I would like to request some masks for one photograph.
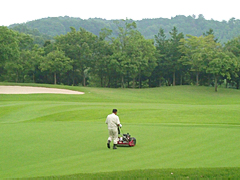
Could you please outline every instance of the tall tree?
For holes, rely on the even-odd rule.
[[[206,63],[204,62],[204,58],[205,44],[204,39],[202,36],[198,37],[189,35],[187,35],[187,39],[182,39],[180,40],[181,44],[179,45],[179,49],[182,54],[185,54],[179,59],[179,63],[180,62],[184,65],[190,66],[190,71],[195,72],[196,78],[196,85],[199,85],[199,74],[201,71],[205,71],[206,67]]]
[[[209,30],[204,33],[203,34],[204,38],[205,37],[209,35],[213,35],[214,39],[215,38],[214,40],[217,44],[219,42],[217,37],[216,39],[215,36],[214,32],[212,28],[209,29]]]
[[[18,33],[3,26],[0,26],[0,77],[4,75],[5,71],[11,71],[11,67],[10,64],[12,64],[19,59],[20,54],[19,47]],[[5,77],[8,79],[8,76]],[[16,71],[15,72],[16,74]]]
[[[142,36],[140,32],[136,31],[132,31],[126,46],[127,57],[129,60],[127,65],[126,63],[126,69],[128,70],[129,74],[133,81],[133,86],[131,87],[135,88],[135,83],[138,76],[139,85],[139,88],[141,88],[141,75],[145,75],[148,77],[150,76],[156,65],[155,51],[156,51],[154,44],[152,40],[147,40]]]
[[[155,55],[157,60],[156,61],[157,65],[153,73],[156,74],[157,77],[154,77],[154,79],[158,80],[158,86],[161,86],[161,82],[166,72],[165,70],[166,70],[167,55],[169,51],[169,42],[166,38],[166,36],[164,30],[161,28],[160,27],[158,34],[154,36],[156,37],[155,38],[156,53]]]
[[[70,58],[66,57],[64,52],[59,50],[54,50],[56,51],[51,52],[48,54],[47,55],[40,64],[40,69],[43,71],[47,71],[45,70],[52,72],[54,76],[54,84],[58,83],[57,82],[57,73],[60,73],[65,72],[72,68],[72,64],[71,66],[72,60],[71,62]]]
[[[110,38],[111,34],[112,31],[108,29],[105,28],[100,32],[96,45],[94,49],[94,62],[92,67],[91,68],[91,81],[94,81],[95,85],[101,84],[99,85],[102,87],[110,86],[110,82],[111,76],[115,73],[112,73],[111,62],[112,58],[111,57],[113,53],[112,43],[112,39]],[[96,81],[100,81],[100,83],[99,83]]]
[[[239,89],[240,83],[240,70],[239,72],[240,68],[240,36],[237,37],[232,39],[225,44],[224,49],[226,51],[228,51],[234,54],[236,58],[237,64],[236,68],[232,69],[233,72],[231,73],[233,74],[232,77],[233,82],[237,83],[236,84],[236,88]]]
[[[77,72],[81,74],[82,80],[81,82],[84,87],[86,84],[86,74],[89,67],[93,62],[93,49],[96,43],[97,37],[91,33],[80,27],[80,31],[76,31],[76,29],[72,27],[71,28],[71,32],[70,32],[65,35],[57,36],[56,39],[56,46],[58,47],[65,52],[66,56],[73,60],[72,78],[72,82],[74,86],[76,84],[75,80]]]
[[[206,70],[206,72],[210,73],[214,75],[214,84],[215,90],[217,93],[218,89],[218,78],[221,76],[228,78],[226,79],[231,79],[231,70],[236,68],[237,66],[237,61],[233,54],[219,50],[215,50],[213,54],[212,60],[210,61],[208,66]]]
[[[130,63],[130,58],[127,54],[127,50],[126,47],[131,35],[136,27],[136,22],[126,19],[127,20],[115,21],[115,22],[118,28],[118,36],[117,38],[113,40],[115,47],[114,46],[115,52],[115,53],[113,57],[116,61],[117,68],[117,72],[120,74],[121,78],[121,86],[122,88],[125,87],[124,78],[128,73],[126,66],[127,67],[128,67]],[[119,52],[116,52],[117,51]]]
[[[178,33],[178,31],[176,27],[174,25],[174,28],[169,32],[171,36],[169,43],[169,47],[168,62],[168,67],[169,67],[168,71],[171,72],[172,72],[173,82],[172,80],[172,85],[175,86],[176,82],[176,71],[179,69],[180,65],[179,60],[182,54],[179,50],[180,40],[184,38],[184,37],[183,33]]]
[[[31,78],[31,82],[36,82],[36,75],[40,70],[38,68],[40,65],[40,61],[41,63],[44,57],[45,59],[44,54],[44,49],[40,47],[37,45],[36,45],[32,48],[31,52],[30,50],[26,50],[21,52],[21,57],[27,60],[26,63],[26,67],[24,68],[26,72],[27,75]],[[38,76],[37,78],[39,78]],[[29,80],[30,82],[30,79]]]

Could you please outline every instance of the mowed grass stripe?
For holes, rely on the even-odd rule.
[[[150,104],[128,103],[93,103],[69,102],[39,101],[25,103],[19,102],[8,102],[0,108],[0,123],[10,123],[28,121],[102,121],[112,108],[115,107],[119,108],[119,116],[121,116],[122,122],[131,123],[137,122],[140,123],[157,123],[161,122],[170,123],[204,123],[202,124],[211,123],[234,124],[240,124],[236,119],[239,113],[240,105],[192,105],[176,104],[178,105],[170,104]]]
[[[74,102],[70,103],[66,102],[66,103],[62,102],[62,103],[52,101],[46,102],[40,102],[34,101],[36,102],[26,103],[25,104],[16,102],[11,102],[5,103],[5,106],[0,107],[0,123],[13,123],[27,121],[42,121],[40,120],[49,121],[73,121],[92,120],[96,120],[96,117],[91,117],[89,116],[89,112],[94,110],[99,109],[100,106],[103,106],[103,104],[97,103],[78,103]],[[108,109],[105,109],[106,113],[108,113]],[[82,117],[85,116],[82,114],[85,114],[86,118]],[[104,119],[106,115],[107,114],[104,114]],[[89,117],[91,118],[93,119],[89,119]],[[107,107],[110,108],[112,107]]]
[[[143,171],[150,174],[152,169],[170,169],[195,168],[240,167],[239,156],[239,150],[240,144],[238,140],[240,135],[239,126],[240,95],[238,90],[221,89],[217,94],[212,88],[183,86],[181,87],[170,87],[147,89],[118,89],[73,87],[86,93],[80,96],[74,95],[51,95],[47,94],[25,95],[0,95],[0,146],[2,150],[0,154],[0,178],[38,177],[58,177],[82,173],[105,173],[107,178],[110,172],[134,170],[137,174]],[[107,127],[104,123],[107,115],[111,112],[112,108],[118,108],[118,114],[123,125],[123,131],[137,138],[137,146],[132,148],[120,148],[116,151],[105,148],[108,135]]]
[[[125,130],[127,130],[137,138],[137,146],[133,148],[120,148],[116,151],[106,149],[106,142],[107,134],[105,125],[88,122],[54,122],[52,123],[37,123],[3,124],[1,127],[1,137],[6,140],[1,142],[1,146],[4,150],[1,156],[2,162],[1,167],[3,167],[0,173],[2,178],[11,177],[21,177],[44,176],[83,173],[87,173],[108,172],[116,170],[116,162],[112,159],[117,159],[117,167],[124,171],[142,169],[179,168],[218,167],[239,167],[240,165],[238,158],[239,154],[239,146],[238,139],[240,134],[239,129],[222,128],[220,132],[218,128],[213,127],[209,128],[199,127],[173,127],[159,126],[152,125],[151,128],[143,125],[136,125],[126,124]],[[7,142],[11,138],[11,143]]]
[[[200,178],[207,179],[235,179],[240,177],[239,174],[240,168],[194,168],[182,169],[184,168],[178,169],[169,168],[167,169],[151,169],[141,170],[119,171],[112,172],[96,173],[86,173],[76,174],[65,176],[54,176],[44,177],[45,180],[46,179],[181,179],[185,178],[196,179]],[[39,177],[37,178],[29,178],[32,179],[42,179],[43,177]]]
[[[213,88],[209,87],[184,86],[166,87],[147,89],[121,89],[101,88],[79,87],[65,86],[55,85],[57,86],[49,85],[40,85],[43,87],[66,88],[72,90],[76,90],[81,91],[86,93],[83,95],[70,95],[48,94],[41,94],[19,95],[0,95],[1,102],[2,101],[16,100],[21,101],[49,101],[84,102],[104,102],[111,103],[115,102],[122,103],[128,102],[129,103],[152,103],[175,104],[201,105],[218,105],[239,104],[239,99],[240,91],[236,90],[223,88],[219,88],[219,92],[215,93]],[[34,84],[35,87],[39,84]]]

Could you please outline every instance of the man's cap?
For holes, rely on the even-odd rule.
[[[113,111],[113,113],[117,112],[117,109],[113,109],[112,113]]]

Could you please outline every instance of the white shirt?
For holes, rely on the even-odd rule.
[[[109,114],[106,119],[106,122],[104,123],[108,124],[108,129],[114,129],[118,127],[117,124],[120,124],[120,121],[118,116],[113,113],[111,114]]]

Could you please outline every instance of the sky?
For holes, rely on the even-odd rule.
[[[232,18],[240,19],[240,13],[239,9],[240,1],[238,0],[162,0],[0,0],[0,26],[8,26],[17,23],[24,23],[35,20],[50,17],[57,17],[62,16],[77,17],[82,19],[99,18],[110,20],[111,19],[127,19],[140,20],[150,18],[171,18],[177,15],[182,15],[189,16],[202,14],[207,20],[211,20],[211,19],[219,21],[228,20]]]

